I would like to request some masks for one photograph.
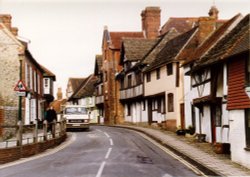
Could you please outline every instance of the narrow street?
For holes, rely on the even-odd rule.
[[[86,176],[95,177],[131,177],[129,176],[138,177],[159,177],[182,176],[196,176],[194,172],[193,172],[181,163],[147,140],[134,131],[118,128],[98,126],[92,126],[89,131],[77,132],[73,132],[72,135],[76,139],[69,146],[53,154],[8,167],[0,169],[0,177],[35,177],[82,177]]]

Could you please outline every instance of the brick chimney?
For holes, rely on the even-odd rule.
[[[158,37],[160,28],[160,13],[161,11],[159,7],[146,7],[145,10],[143,10],[141,14],[142,24],[142,30],[146,38],[150,39],[154,39],[154,38]]]
[[[11,15],[7,14],[1,14],[0,17],[0,22],[4,24],[9,31],[14,35],[17,36],[18,32],[18,28],[14,27],[12,27],[11,20],[12,19]]]
[[[63,88],[59,87],[57,93],[57,100],[61,100],[63,98],[62,89]]]
[[[200,17],[198,20],[198,45],[199,45],[205,40],[206,40],[207,37],[211,35],[210,34],[214,31],[215,31],[216,27],[216,20],[215,18],[207,17]]]

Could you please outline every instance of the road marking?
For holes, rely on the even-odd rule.
[[[109,141],[110,139],[110,145],[113,146],[114,144],[113,145],[113,141],[110,137]]]
[[[104,160],[99,168],[98,172],[96,176],[97,177],[101,177],[104,167],[106,163]]]
[[[110,154],[112,150],[112,148],[109,148],[106,154],[105,159],[108,159]]]
[[[7,163],[9,164],[0,165],[0,169],[1,169],[17,165],[30,161],[35,160],[39,158],[45,157],[46,156],[51,155],[65,148],[76,140],[76,135],[74,132],[71,137],[68,141],[63,142],[62,144],[58,146],[53,149],[48,149],[44,152],[40,154],[32,156],[33,157],[29,157],[24,159],[16,160],[18,161]]]
[[[103,131],[99,129],[95,129],[98,130],[96,131],[103,132]]]
[[[108,133],[104,132],[105,135],[109,138],[110,137]]]
[[[194,166],[182,158],[171,151],[166,147],[156,142],[156,141],[149,137],[139,132],[135,132],[139,134],[146,139],[158,147],[171,156],[182,163],[183,164],[190,169],[195,173],[198,175],[206,177],[208,177],[208,176],[204,174],[204,173]]]

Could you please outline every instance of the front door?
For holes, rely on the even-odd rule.
[[[213,105],[210,106],[211,110],[211,129],[212,143],[215,143],[216,141],[216,105],[211,104]]]
[[[148,121],[150,125],[152,122],[152,100],[150,99],[148,99]]]
[[[180,108],[181,122],[181,128],[184,129],[185,129],[185,112],[184,103],[182,103],[181,105],[180,103]]]

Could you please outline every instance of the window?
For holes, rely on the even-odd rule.
[[[156,71],[156,78],[157,80],[160,79],[160,69],[159,67]]]
[[[221,126],[221,122],[222,114],[221,105],[216,105],[216,114],[215,112],[216,116],[215,114],[216,120],[216,127],[220,127]]]
[[[165,95],[164,98],[162,100],[163,109],[162,113],[166,113],[166,108]]]
[[[161,113],[162,106],[161,102],[161,98],[158,98],[157,101],[158,109],[158,113]]]
[[[132,75],[128,75],[128,87],[132,87]]]
[[[168,96],[168,112],[174,112],[174,97],[173,93],[169,93]]]
[[[45,81],[44,86],[47,88],[49,84],[49,80],[46,78],[45,80],[44,78],[44,83]]]
[[[151,81],[151,73],[149,72],[147,73],[146,74],[146,81],[149,82]]]
[[[145,100],[143,101],[142,102],[142,110],[145,111],[146,109],[146,104]]]
[[[167,64],[166,70],[167,68],[167,74],[168,76],[173,74],[173,65],[174,64],[171,63]]]
[[[124,78],[121,78],[120,82],[121,84],[121,89],[124,89]]]
[[[245,117],[246,131],[246,144],[247,148],[250,148],[250,109],[246,109],[245,112]]]
[[[136,76],[136,84],[138,85],[142,83],[141,73],[137,73]]]
[[[127,104],[127,116],[131,116],[131,104]]]

